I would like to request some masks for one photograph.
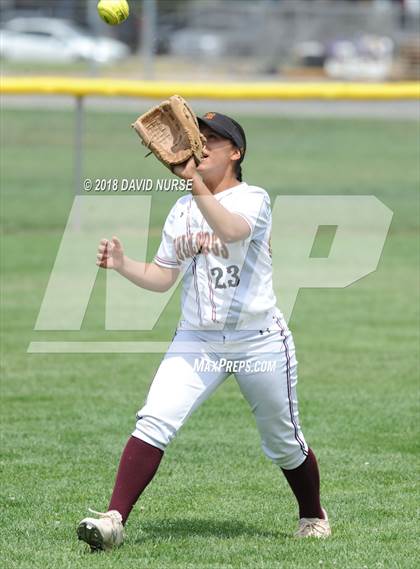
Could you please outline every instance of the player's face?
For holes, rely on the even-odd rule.
[[[229,139],[223,137],[208,127],[201,127],[200,130],[206,140],[204,148],[204,158],[197,168],[204,180],[208,177],[216,175],[221,177],[228,169],[233,168],[234,162],[240,158],[240,152]]]

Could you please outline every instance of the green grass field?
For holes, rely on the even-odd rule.
[[[309,120],[243,117],[249,140],[246,180],[266,188],[272,194],[374,194],[395,212],[378,270],[347,289],[301,289],[290,324],[298,350],[301,418],[306,438],[320,458],[323,501],[332,519],[333,537],[325,541],[297,541],[291,537],[298,521],[294,499],[279,471],[263,456],[251,414],[232,377],[191,419],[168,450],[158,473],[130,516],[125,546],[110,554],[91,554],[75,537],[75,527],[90,507],[100,510],[107,506],[119,457],[160,359],[160,355],[26,354],[30,340],[90,339],[142,339],[146,333],[104,332],[104,271],[99,276],[81,332],[37,332],[33,329],[72,201],[72,113],[3,110],[2,115],[2,359],[2,565],[8,568],[226,569],[231,568],[335,568],[339,569],[414,568],[418,562],[416,515],[418,464],[418,296],[419,137],[416,123],[360,120]],[[129,128],[133,115],[91,113],[87,115],[85,177],[164,177],[166,172],[153,158],[143,159],[144,152]],[[149,259],[158,244],[160,228],[176,195],[155,194],[152,211],[154,231],[149,241]],[[176,305],[172,303],[166,318],[160,318],[154,337],[170,340],[176,320]]]

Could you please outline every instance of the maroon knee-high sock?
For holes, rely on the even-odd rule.
[[[298,468],[291,470],[282,470],[291,488],[297,499],[299,506],[299,518],[323,518],[325,517],[320,504],[320,483],[319,472],[316,458],[311,449],[308,449],[308,455],[304,462]]]
[[[163,455],[163,451],[131,435],[122,454],[112,495],[108,510],[116,510],[121,514],[124,525],[134,505],[143,491],[152,479],[157,470]]]

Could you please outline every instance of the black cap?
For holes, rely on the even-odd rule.
[[[202,117],[197,117],[198,119],[199,125],[203,125],[207,126],[223,137],[231,140],[239,149],[241,153],[241,161],[243,160],[246,150],[246,139],[244,130],[238,122],[228,116],[214,112],[208,112]]]

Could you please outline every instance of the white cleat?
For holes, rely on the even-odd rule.
[[[328,518],[327,513],[324,509],[322,509],[326,519],[316,518],[301,518],[299,521],[299,527],[295,534],[295,537],[304,538],[308,537],[325,538],[331,536],[331,530]]]
[[[89,509],[89,511],[99,516],[99,519],[88,517],[83,519],[79,524],[77,530],[78,539],[84,541],[90,545],[92,551],[101,550],[107,550],[121,545],[124,538],[123,531],[122,516],[118,511],[114,510],[102,513]]]

